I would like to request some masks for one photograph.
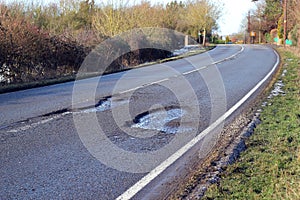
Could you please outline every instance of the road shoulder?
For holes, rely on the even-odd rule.
[[[219,144],[219,150],[212,152],[205,162],[201,164],[190,177],[186,180],[184,185],[169,199],[197,199],[201,197],[205,194],[204,199],[243,199],[264,197],[268,195],[271,199],[281,198],[298,199],[300,193],[296,188],[300,188],[300,181],[299,177],[300,167],[300,154],[299,149],[300,145],[299,128],[298,124],[300,119],[299,115],[300,111],[299,106],[299,65],[299,58],[283,51],[279,51],[283,59],[281,69],[271,84],[272,87],[267,87],[262,93],[258,100],[248,107],[244,113],[236,117],[225,129]],[[282,81],[284,85],[281,93],[270,96],[270,92],[274,94],[274,89]],[[247,150],[239,155],[243,150]],[[234,160],[238,161],[233,164]],[[247,137],[253,134],[250,138]]]

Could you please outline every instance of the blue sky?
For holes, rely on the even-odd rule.
[[[232,33],[236,33],[240,30],[241,24],[250,9],[254,9],[255,7],[255,3],[254,3],[250,0],[210,0],[214,2],[220,1],[224,6],[222,6],[223,15],[221,19],[220,19],[218,23],[220,28],[218,32],[221,35],[228,35]],[[166,4],[173,0],[151,0],[149,1],[153,4],[159,3]],[[60,0],[37,0],[44,3],[49,2],[57,2]],[[3,0],[7,2],[9,2],[14,1],[16,0],[12,0]],[[96,2],[103,2],[103,0],[96,0]],[[16,1],[22,1],[24,2],[24,0],[17,0]],[[135,0],[136,3],[140,0]],[[29,0],[30,3],[33,0]],[[185,1],[187,0],[182,0]]]

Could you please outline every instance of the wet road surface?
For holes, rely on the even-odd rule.
[[[277,56],[271,48],[256,45],[248,46],[233,46],[220,46],[209,52],[184,59],[90,79],[39,88],[4,94],[0,94],[0,199],[115,199],[142,178],[150,171],[166,159],[222,115],[244,96],[262,79],[270,72],[276,62]]]

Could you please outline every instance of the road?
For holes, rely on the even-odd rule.
[[[140,193],[138,198],[149,197],[145,189],[151,180],[158,179],[161,172],[173,165],[177,158],[174,154],[179,155],[183,147],[209,127],[232,108],[238,108],[237,103],[255,87],[265,83],[263,79],[271,72],[278,61],[276,53],[270,47],[255,45],[223,45],[209,52],[184,59],[94,78],[0,95],[0,199],[114,199],[119,197],[125,199]],[[201,143],[196,157],[206,154],[216,141],[218,134],[208,133],[196,141]]]

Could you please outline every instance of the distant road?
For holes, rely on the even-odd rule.
[[[0,199],[115,199],[140,180],[152,169],[170,156],[182,146],[201,132],[238,102],[269,74],[278,60],[276,53],[269,47],[257,45],[222,45],[209,52],[184,59],[113,74],[102,76],[98,85],[99,77],[87,79],[76,82],[75,87],[73,82],[32,89],[0,95]],[[126,152],[147,156],[158,151],[174,141],[178,135],[183,135],[185,139],[177,143],[175,147],[158,158],[153,157],[146,163],[135,163],[137,174],[132,171],[125,153],[122,161],[122,152],[114,157],[109,148],[103,150],[103,155],[90,147],[98,148],[99,143],[86,145],[85,140],[90,141],[90,132],[98,132],[90,121],[89,115],[93,115],[111,143]],[[145,189],[139,196],[143,197],[149,195]],[[93,156],[100,155],[99,161]],[[105,160],[116,160],[111,163]],[[170,121],[163,121],[168,117]],[[125,111],[130,112],[126,116]],[[97,104],[97,108],[92,107]]]

